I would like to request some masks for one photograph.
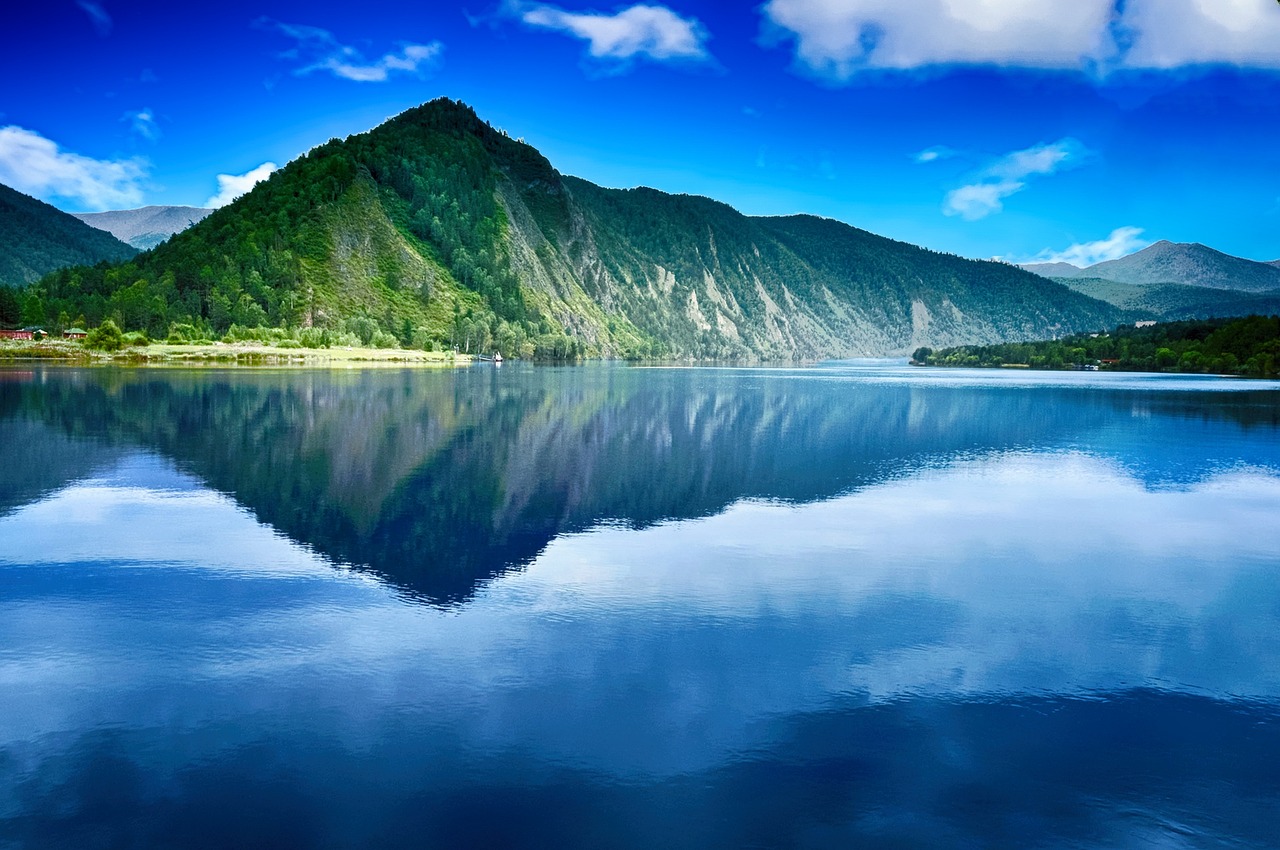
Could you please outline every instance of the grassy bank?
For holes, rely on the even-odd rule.
[[[343,347],[311,349],[281,348],[257,342],[197,344],[155,344],[127,347],[117,352],[102,352],[89,349],[79,342],[60,340],[32,341],[0,340],[0,363],[40,361],[84,365],[127,365],[142,366],[173,365],[349,367],[406,366],[449,367],[469,364],[474,360],[471,356],[446,352],[377,348]]]

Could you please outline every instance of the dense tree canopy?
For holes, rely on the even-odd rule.
[[[1147,327],[1121,326],[1109,333],[1078,335],[1050,341],[955,347],[934,351],[928,347],[917,349],[912,358],[920,364],[936,366],[971,366],[978,367],[1027,366],[1040,369],[1062,369],[1092,365],[1123,371],[1156,371],[1245,375],[1265,377],[1280,376],[1280,316],[1252,316],[1244,318],[1162,323]]]

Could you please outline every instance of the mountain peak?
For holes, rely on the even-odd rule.
[[[1162,240],[1142,250],[1122,258],[1104,262],[1088,267],[1086,276],[1133,284],[1159,284],[1170,283],[1210,288],[1257,292],[1280,290],[1280,267],[1232,256],[1200,243],[1178,243]]]

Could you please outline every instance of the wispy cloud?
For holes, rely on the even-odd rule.
[[[22,192],[47,201],[63,199],[90,210],[101,210],[124,206],[138,206],[143,198],[143,188],[150,166],[144,159],[101,160],[61,150],[57,144],[35,132],[16,126],[0,127],[0,181]]]
[[[1103,77],[1110,71],[1129,69],[1171,69],[1210,63],[1280,70],[1280,10],[1274,0],[1078,0],[1048,3],[1020,0],[770,0],[762,8],[767,39],[794,42],[796,64],[812,73],[842,82],[865,70],[902,70],[955,65],[1087,70]]]
[[[420,75],[438,61],[444,47],[438,40],[426,44],[402,43],[398,52],[385,54],[379,59],[369,60],[356,48],[340,43],[330,31],[317,27],[285,23],[264,17],[255,21],[255,27],[276,31],[293,40],[294,47],[280,54],[280,58],[299,63],[293,74],[301,76],[320,71],[327,72],[338,78],[359,82],[384,82],[395,74]]]
[[[684,18],[665,6],[638,4],[611,14],[591,12],[570,12],[551,5],[512,3],[506,7],[528,26],[559,31],[588,42],[588,55],[594,59],[625,63],[638,57],[661,62],[676,61],[704,61],[710,58],[705,45],[708,35],[703,25],[696,18]]]
[[[1074,244],[1063,250],[1046,249],[1025,263],[1068,263],[1079,268],[1085,268],[1098,263],[1121,258],[1149,246],[1151,241],[1141,238],[1144,232],[1142,228],[1127,226],[1114,229],[1108,237],[1096,241]]]
[[[88,17],[92,25],[99,36],[105,37],[109,35],[113,26],[113,20],[101,4],[87,0],[77,0],[76,4]]]
[[[266,162],[243,174],[238,175],[230,174],[220,174],[216,176],[219,191],[205,202],[205,206],[211,208],[219,208],[228,204],[249,191],[258,183],[268,178],[278,167],[274,162]]]
[[[914,161],[920,164],[924,164],[952,158],[958,155],[958,152],[948,147],[939,145],[922,150],[913,155]]]
[[[977,220],[1002,210],[1004,199],[1023,190],[1031,178],[1050,175],[1078,164],[1088,155],[1087,149],[1074,139],[1066,138],[1053,143],[1040,145],[1006,154],[977,174],[973,183],[958,188],[948,193],[943,203],[943,212],[950,216],[959,216],[967,220]]]
[[[160,129],[153,112],[149,107],[141,110],[126,112],[120,120],[129,122],[132,131],[148,141],[156,141],[160,135]]]

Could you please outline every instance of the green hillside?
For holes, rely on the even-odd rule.
[[[560,175],[539,152],[484,123],[463,104],[440,99],[404,113],[367,133],[314,148],[237,201],[134,260],[107,268],[63,270],[43,279],[34,291],[46,315],[84,316],[91,325],[109,316],[125,327],[165,336],[174,324],[190,325],[196,335],[223,335],[232,325],[307,328],[307,345],[354,337],[365,343],[500,351],[538,357],[597,356],[770,359],[905,353],[916,347],[1067,333],[1111,326],[1123,311],[1011,266],[938,254],[815,217],[749,218],[716,201],[643,189],[611,190]]]
[[[1132,284],[1094,278],[1059,278],[1061,283],[1078,292],[1152,319],[1171,320],[1184,320],[1280,313],[1280,292],[1260,293],[1173,284]]]
[[[38,280],[49,272],[69,266],[94,264],[102,260],[119,261],[133,257],[138,251],[108,233],[94,228],[48,204],[0,184],[0,286],[20,287]]]

